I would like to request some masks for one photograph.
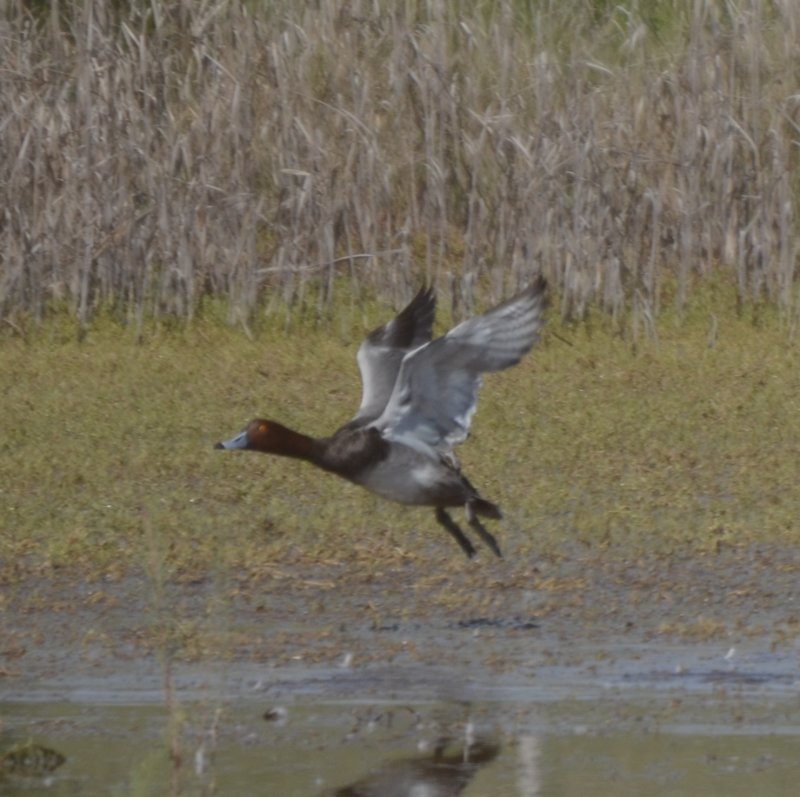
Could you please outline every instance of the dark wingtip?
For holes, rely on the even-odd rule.
[[[370,332],[366,340],[375,345],[384,345],[396,348],[407,348],[414,347],[431,340],[436,301],[435,294],[431,286],[423,284],[410,302],[392,320]]]

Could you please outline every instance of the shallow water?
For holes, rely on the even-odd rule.
[[[441,797],[448,795],[559,795],[563,797],[650,795],[661,797],[683,795],[769,797],[795,795],[800,778],[800,728],[777,724],[762,732],[777,708],[768,702],[721,699],[684,706],[684,698],[673,696],[666,702],[616,697],[603,701],[557,701],[544,704],[431,702],[419,704],[373,701],[316,702],[306,699],[277,704],[258,697],[246,704],[186,703],[167,711],[165,705],[137,705],[65,703],[0,703],[0,749],[28,739],[64,754],[65,765],[42,777],[10,777],[0,781],[0,794],[101,795],[252,795],[368,797]]]
[[[268,593],[245,593],[219,608],[213,584],[177,585],[166,597],[169,613],[148,609],[147,582],[131,579],[103,585],[107,601],[83,600],[74,583],[52,586],[43,602],[40,584],[16,588],[0,623],[0,756],[19,744],[65,756],[65,763],[48,773],[0,778],[0,795],[263,795],[324,797],[485,797],[710,796],[796,797],[800,780],[800,642],[797,631],[799,561],[795,555],[669,561],[667,576],[660,560],[633,565],[565,559],[545,589],[532,590],[525,574],[510,584],[507,571],[472,570],[438,581],[446,601],[416,574],[412,589],[404,572],[347,583],[343,590],[314,571],[272,584]],[[194,628],[196,645],[186,650],[147,646],[155,631],[172,629]]]

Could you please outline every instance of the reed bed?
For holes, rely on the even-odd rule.
[[[315,3],[196,0],[11,2],[0,16],[0,316],[10,328],[67,307],[84,332],[100,310],[139,327],[151,317],[191,319],[208,299],[221,298],[231,322],[248,324],[261,313],[324,310],[340,292],[401,302],[420,279],[432,280],[457,314],[502,295],[540,270],[554,283],[562,316],[579,319],[592,307],[654,325],[663,307],[685,308],[698,281],[714,277],[734,282],[739,302],[771,300],[791,319],[797,314],[797,142],[800,130],[799,72],[800,4],[785,0],[602,3],[598,0],[499,0],[468,4],[454,0],[319,0]]]

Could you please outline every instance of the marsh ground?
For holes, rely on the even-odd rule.
[[[436,642],[446,629],[478,639],[509,635],[509,650],[473,644],[475,659],[505,672],[521,667],[511,650],[548,637],[556,657],[576,640],[716,640],[726,651],[740,639],[762,639],[767,646],[794,639],[799,625],[796,462],[800,436],[800,363],[792,332],[770,313],[712,314],[700,293],[690,312],[679,321],[662,320],[657,338],[618,332],[606,323],[548,327],[542,345],[517,368],[486,380],[471,439],[460,451],[467,474],[507,515],[495,528],[507,556],[467,562],[426,511],[398,508],[295,461],[213,451],[212,444],[260,413],[321,435],[350,417],[360,394],[354,352],[364,331],[386,316],[386,307],[349,308],[320,326],[257,330],[255,340],[208,320],[180,330],[154,326],[142,344],[117,325],[101,326],[80,344],[71,326],[54,321],[24,337],[8,336],[0,348],[4,378],[0,471],[3,528],[1,565],[4,687],[14,689],[51,657],[62,672],[86,659],[167,655],[180,662],[222,658],[282,665],[298,661],[333,665],[350,652],[354,667],[399,659],[434,664],[442,658]]]
[[[133,574],[115,582],[83,582],[67,576],[22,583],[7,591],[2,622],[3,694],[16,699],[53,699],[76,693],[103,700],[163,701],[166,672],[171,671],[187,697],[216,690],[220,699],[241,698],[257,682],[270,694],[335,696],[361,694],[468,700],[517,693],[538,696],[590,695],[612,686],[668,692],[703,685],[725,689],[796,686],[799,554],[797,549],[756,545],[702,556],[642,557],[630,563],[578,549],[563,557],[534,557],[530,562],[474,562],[443,569],[433,562],[377,564],[372,572],[343,565],[295,565],[260,581],[200,579],[163,588],[156,607],[146,577]]]
[[[0,564],[3,691],[17,694],[76,675],[130,673],[136,684],[149,666],[160,690],[165,661],[200,668],[212,662],[304,674],[318,666],[344,673],[373,668],[438,667],[456,662],[478,684],[505,679],[544,684],[549,665],[575,666],[589,678],[620,657],[614,650],[694,650],[720,655],[750,648],[774,657],[778,682],[787,657],[795,656],[799,624],[796,461],[800,435],[800,362],[792,331],[768,311],[713,315],[699,293],[688,315],[661,321],[657,338],[618,331],[605,322],[572,327],[551,323],[540,347],[517,368],[486,380],[471,439],[461,449],[464,468],[483,493],[502,504],[507,517],[495,526],[506,556],[466,561],[427,511],[395,507],[295,461],[213,451],[212,444],[260,413],[321,435],[350,417],[360,393],[354,351],[364,331],[386,316],[387,308],[352,306],[318,328],[301,322],[289,331],[264,326],[253,339],[208,320],[180,329],[152,326],[142,343],[116,324],[101,325],[79,344],[73,327],[55,321],[24,336],[7,336],[0,349],[3,384],[0,474],[3,528]],[[669,655],[652,673],[684,672],[689,665]]]
[[[48,780],[51,793],[155,795],[319,795],[324,787],[374,783],[375,794],[407,797],[435,776],[451,784],[447,795],[459,793],[453,767],[436,766],[432,748],[445,738],[460,762],[461,748],[475,732],[500,750],[498,760],[465,768],[466,794],[540,795],[545,793],[616,795],[695,793],[787,797],[796,789],[800,704],[797,699],[799,550],[763,543],[705,553],[641,556],[631,561],[576,545],[555,555],[439,562],[441,540],[419,540],[428,559],[401,560],[389,546],[376,546],[372,563],[288,564],[256,580],[233,575],[164,584],[156,598],[147,574],[133,572],[116,580],[82,581],[72,573],[19,582],[7,592],[0,628],[3,663],[0,691],[0,740],[5,748],[28,738],[61,752],[67,763]]]

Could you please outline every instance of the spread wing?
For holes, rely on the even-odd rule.
[[[396,383],[384,411],[374,423],[387,438],[402,440],[408,444],[448,448],[466,439],[472,417],[475,411],[482,373],[501,370],[516,364],[538,339],[546,301],[546,281],[540,276],[532,286],[486,313],[459,324],[443,337],[409,352],[402,361]]]
[[[403,358],[411,351],[431,340],[436,300],[431,288],[423,286],[414,298],[393,320],[371,332],[359,348],[357,359],[361,375],[363,388],[361,405],[350,425],[362,426],[376,419],[384,410],[394,387]]]

